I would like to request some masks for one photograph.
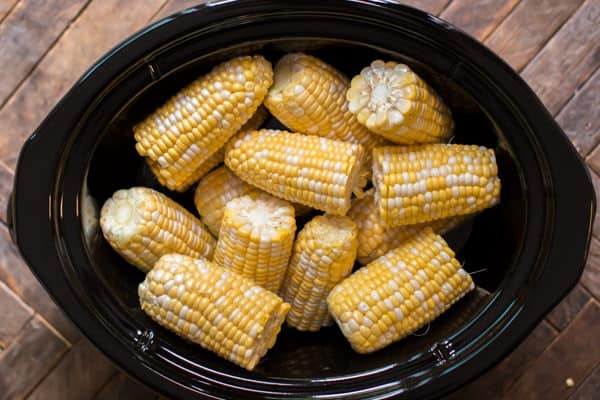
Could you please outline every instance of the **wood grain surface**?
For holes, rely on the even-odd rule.
[[[147,399],[158,400],[164,398],[117,370],[78,330],[62,313],[28,269],[12,243],[6,225],[6,207],[20,147],[64,94],[93,63],[113,46],[148,24],[202,2],[197,0],[0,0],[0,125],[0,308],[3,318],[0,324],[0,399],[89,400]],[[600,190],[600,0],[394,0],[441,17],[486,44],[516,70],[531,86],[566,133],[589,166],[596,193]],[[453,400],[536,399],[596,399],[600,388],[600,215],[596,215],[587,264],[579,283],[507,358],[449,398]]]

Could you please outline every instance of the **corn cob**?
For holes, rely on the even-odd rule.
[[[274,71],[274,82],[265,99],[265,105],[275,117],[291,130],[307,134],[341,140],[363,145],[367,153],[367,162],[369,162],[372,148],[385,145],[387,141],[383,138],[370,132],[356,120],[353,114],[349,112],[345,94],[349,87],[349,79],[340,72],[330,65],[315,57],[300,53],[293,53],[283,56],[276,65]]]
[[[500,185],[495,157],[492,149],[470,145],[429,144],[410,146],[382,147],[374,150],[373,165],[373,179],[375,190],[375,198],[382,224],[386,227],[392,227],[427,222],[432,220],[473,213],[494,205],[499,201]]]
[[[333,289],[328,297],[329,310],[354,350],[360,353],[369,353],[380,349],[404,337],[430,322],[442,313],[466,293],[474,288],[470,275],[463,270],[444,240],[429,228],[425,228],[415,236],[356,272],[344,280]]]
[[[148,188],[136,187],[130,189],[117,191],[105,202],[101,212],[100,223],[103,234],[110,245],[126,260],[144,272],[150,270],[161,256],[168,253],[178,253],[195,257],[202,257],[211,258],[216,244],[215,240],[201,222],[181,206],[161,193]]]
[[[252,280],[257,284],[276,293],[281,286],[292,250],[296,228],[293,207],[287,202],[265,193],[256,193],[236,198],[227,203],[222,220],[217,244],[214,256],[215,263]]]
[[[225,207],[229,201],[242,196],[254,193],[266,193],[259,189],[246,183],[233,174],[225,165],[210,172],[201,179],[196,189],[194,197],[194,202],[200,216],[213,235],[218,237],[222,218],[224,213]],[[296,217],[305,214],[311,210],[310,208],[293,202]]]
[[[278,296],[256,285],[248,279],[224,269],[209,261],[176,254],[162,256],[138,288],[141,307],[152,319],[182,337],[191,341],[248,370],[252,370],[264,354],[273,346],[290,306],[282,301]]]
[[[467,217],[463,216],[458,216],[440,219],[425,223],[395,227],[396,228],[386,228],[381,224],[372,189],[361,198],[353,201],[352,206],[347,215],[355,222],[358,228],[358,244],[357,259],[360,264],[365,265],[386,253],[408,239],[414,236],[426,226],[431,227],[433,231],[441,235],[449,231],[460,224]]]
[[[226,166],[222,166],[209,173],[201,179],[195,191],[194,200],[195,205],[202,220],[213,234],[218,237],[221,223],[226,205],[230,200],[258,191],[259,190],[244,182],[234,175]]]
[[[365,183],[363,166],[364,148],[360,145],[313,136],[274,130],[261,130],[243,134],[230,142],[226,150],[225,164],[238,176],[249,183],[276,196],[336,215],[344,215],[350,207],[351,192],[360,192]]]
[[[218,165],[223,162],[225,150],[223,147],[213,154],[196,169],[193,174],[182,180],[180,184],[182,191],[186,190],[190,186]],[[167,181],[165,179],[161,174],[160,164],[148,158],[146,160],[150,169],[161,185],[168,187]],[[169,188],[172,190],[175,188]]]
[[[213,154],[205,161],[189,176],[185,179],[181,181],[180,185],[183,191],[184,190],[200,179],[224,161],[225,147],[224,145]],[[268,116],[268,112],[265,107],[261,105],[250,119],[240,128],[240,132],[248,130],[256,130],[262,125]],[[163,186],[167,186],[167,181],[162,176],[160,172],[160,167],[158,163],[147,158],[148,165],[155,176]],[[217,233],[212,232],[217,236],[218,230]]]
[[[454,129],[454,123],[449,109],[443,102],[439,95],[406,65],[393,62],[384,62],[376,59],[370,66],[363,69],[360,74],[352,79],[350,88],[346,95],[349,105],[349,111],[357,117],[358,121],[369,129],[396,143],[406,144],[440,142],[450,137]]]
[[[351,273],[356,256],[357,244],[357,226],[350,218],[343,216],[324,215],[316,217],[309,221],[299,233],[294,244],[294,249],[281,292],[282,299],[291,305],[287,320],[287,324],[302,331],[317,331],[323,326],[331,325],[332,320],[328,312],[326,298],[332,288],[343,279]]]
[[[183,191],[201,176],[198,170],[204,168],[203,164],[226,143],[229,138],[240,129],[258,108],[272,82],[272,71],[270,63],[261,56],[245,56],[232,59],[217,66],[209,73],[193,82],[169,100],[160,108],[134,127],[137,153],[149,159],[149,165],[161,183],[171,190]]]

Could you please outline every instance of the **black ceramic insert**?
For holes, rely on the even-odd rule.
[[[99,60],[75,85],[24,145],[18,164],[9,215],[13,237],[28,264],[53,297],[90,340],[127,372],[158,390],[175,397],[204,399],[309,398],[428,398],[442,396],[474,378],[505,356],[576,283],[584,266],[595,208],[594,192],[586,170],[573,147],[534,94],[511,68],[474,40],[440,20],[417,10],[391,3],[344,0],[290,2],[270,0],[209,2],[158,22],[128,39]],[[161,189],[135,151],[131,127],[182,86],[218,62],[240,54],[261,53],[274,63],[284,52],[304,51],[320,57],[352,76],[376,58],[406,62],[431,84],[451,106],[458,128],[453,142],[478,144],[495,148],[503,187],[500,206],[485,211],[447,238],[480,288],[422,331],[371,355],[355,355],[335,326],[312,334],[283,329],[277,344],[251,373],[182,340],[151,321],[139,308],[136,287],[144,276],[117,256],[101,237],[87,242],[81,228],[87,194],[101,205],[115,190],[141,184]],[[167,193],[190,208],[191,194]]]

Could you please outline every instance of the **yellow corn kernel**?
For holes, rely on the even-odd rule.
[[[440,96],[406,65],[391,61],[387,63],[377,59],[370,66],[363,69],[360,74],[353,78],[346,97],[349,103],[348,110],[357,117],[358,121],[369,129],[396,143],[407,144],[440,142],[450,137],[454,129],[454,123],[449,109],[443,102]]]
[[[293,206],[289,203],[265,193],[254,193],[230,200],[226,205],[219,233],[219,237],[214,256],[215,263],[252,280],[257,284],[276,293],[282,284],[292,249],[296,227]]]
[[[234,138],[228,145],[226,150],[225,163],[236,175],[245,181],[275,196],[336,215],[344,215],[350,207],[351,192],[360,192],[365,183],[363,170],[364,148],[360,145],[319,137],[281,131],[264,129],[259,131],[248,132]]]
[[[355,222],[358,228],[358,244],[357,259],[360,264],[365,265],[371,262],[399,245],[406,240],[414,236],[426,226],[431,227],[433,231],[441,235],[449,231],[464,221],[465,216],[459,216],[439,219],[424,223],[412,225],[401,226],[393,228],[385,228],[381,223],[378,210],[375,203],[373,191],[369,190],[362,198],[353,200],[352,206],[347,215]]]
[[[159,258],[168,253],[177,253],[197,257],[211,258],[216,244],[215,240],[201,222],[181,206],[163,194],[148,188],[134,187],[126,190],[118,190],[104,204],[101,211],[100,224],[104,237],[113,248],[127,261],[145,272],[151,269]]]
[[[261,56],[242,56],[220,64],[207,74],[191,83],[170,99],[160,108],[134,127],[134,135],[136,142],[136,149],[140,155],[149,159],[149,164],[161,183],[171,190],[184,191],[193,183],[193,179],[201,177],[199,170],[208,159],[222,147],[232,135],[239,131],[243,124],[250,119],[261,103],[272,82],[272,71],[271,64]]]
[[[252,370],[259,361],[274,344],[290,307],[276,295],[256,285],[252,281],[225,269],[205,259],[197,259],[177,254],[162,256],[137,289],[142,310],[158,323],[182,337],[195,343],[248,370]]]
[[[415,236],[366,266],[361,268],[340,283],[331,291],[327,301],[331,314],[354,350],[360,353],[371,353],[401,339],[433,320],[474,287],[473,281],[468,273],[463,270],[444,240],[429,228],[425,228]]]
[[[349,87],[349,80],[340,72],[330,65],[315,57],[301,53],[291,53],[282,57],[276,65],[274,71],[274,82],[265,99],[265,105],[276,118],[292,131],[360,144],[364,146],[367,153],[366,162],[370,162],[371,150],[376,146],[382,146],[389,142],[385,139],[368,131],[365,127],[361,125],[349,110],[345,95]]]
[[[429,144],[425,145],[383,147],[374,149],[373,164],[373,181],[375,189],[375,199],[383,227],[393,227],[421,223],[443,218],[474,213],[499,203],[500,185],[494,150],[472,145]]]
[[[343,279],[351,273],[356,256],[357,244],[357,226],[350,218],[343,216],[326,215],[317,216],[307,223],[299,233],[295,242],[292,256],[281,291],[281,296],[291,307],[287,320],[288,325],[303,331],[317,331],[323,326],[331,325],[332,320],[328,312],[326,298],[332,288]]]

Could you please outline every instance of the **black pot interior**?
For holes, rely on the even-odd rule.
[[[514,260],[520,250],[524,235],[527,205],[523,180],[519,173],[520,169],[502,132],[477,101],[446,76],[419,62],[399,54],[341,41],[310,39],[285,39],[241,45],[201,58],[202,54],[187,54],[188,62],[170,70],[154,70],[156,80],[139,93],[131,93],[131,99],[114,117],[101,136],[88,166],[87,185],[90,194],[100,206],[116,190],[133,186],[148,186],[166,193],[196,214],[192,201],[193,189],[183,194],[169,192],[160,186],[134,148],[132,127],[188,82],[208,70],[216,63],[238,54],[261,53],[274,64],[283,54],[293,51],[305,51],[329,62],[351,77],[376,58],[405,62],[435,88],[451,108],[458,128],[452,142],[483,145],[495,149],[502,183],[501,201],[499,205],[476,216],[446,236],[451,246],[480,289],[468,295],[444,315],[413,335],[374,354],[360,355],[354,353],[336,327],[326,328],[317,333],[301,333],[285,327],[281,332],[276,345],[253,372],[247,372],[178,337],[157,325],[139,309],[137,286],[143,279],[143,274],[120,258],[100,236],[88,243],[88,250],[94,275],[102,283],[96,286],[120,313],[119,319],[134,320],[136,324],[152,330],[161,341],[186,362],[187,368],[205,368],[241,376],[261,376],[265,378],[320,378],[335,377],[383,368],[398,363],[408,363],[418,355],[462,329],[485,305],[511,271]],[[276,127],[278,123],[272,118],[265,126]]]

